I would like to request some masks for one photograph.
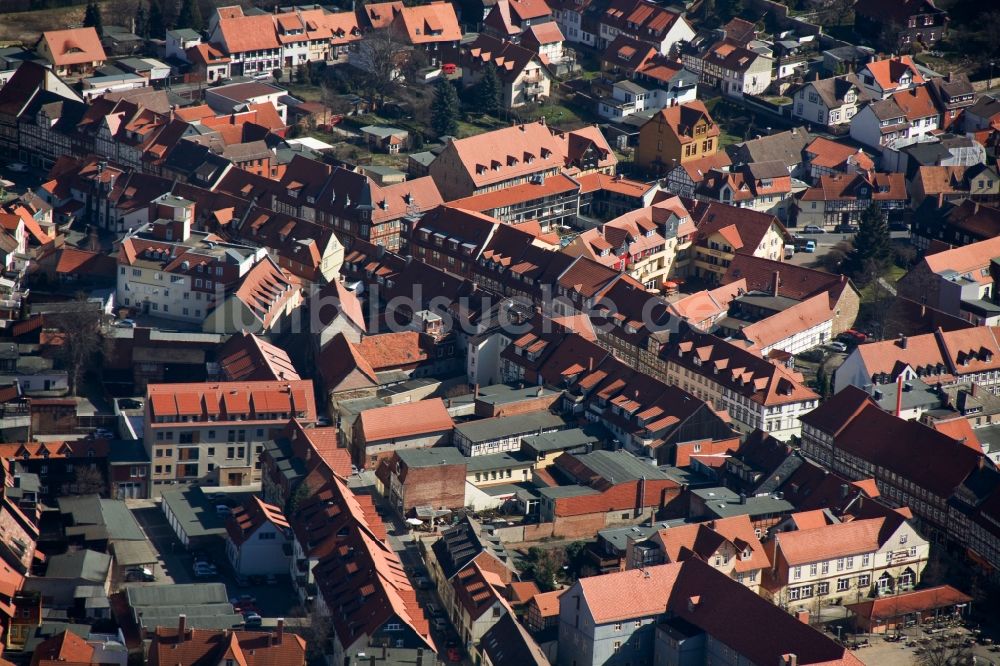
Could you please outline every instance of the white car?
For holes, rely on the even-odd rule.
[[[838,341],[834,341],[827,345],[828,348],[834,351],[843,353],[847,351],[848,347],[843,343]]]

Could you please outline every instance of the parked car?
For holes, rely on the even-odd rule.
[[[825,229],[817,225],[808,225],[803,228],[802,233],[807,234],[825,234]]]
[[[27,165],[17,162],[15,162],[8,165],[8,170],[15,173],[23,173],[28,171]]]
[[[122,319],[116,322],[115,326],[123,328],[135,328],[136,326],[134,320],[130,319]]]
[[[902,221],[894,221],[889,223],[889,227],[890,231],[909,231],[909,227],[906,222]]]
[[[330,418],[325,416],[318,416],[316,420],[316,425],[320,427],[328,427],[332,425],[332,422]]]
[[[832,350],[838,352],[842,353],[847,351],[848,349],[847,345],[842,342],[835,341],[828,344],[827,347]]]
[[[154,573],[149,567],[134,567],[126,570],[125,578],[126,582],[152,582],[156,580]]]
[[[429,579],[423,576],[416,576],[414,579],[414,583],[417,589],[425,590],[431,589],[432,585]]]
[[[225,504],[216,504],[215,511],[216,509],[216,514],[220,517],[227,517],[231,515],[232,511],[231,507]]]
[[[141,400],[129,398],[123,398],[118,401],[120,409],[127,410],[141,409],[144,406]]]
[[[258,628],[262,626],[262,617],[257,613],[252,611],[243,614],[244,624],[247,628]]]
[[[859,229],[858,225],[847,223],[841,224],[836,227],[836,232],[845,234],[856,233],[860,230]]]
[[[209,578],[217,575],[217,568],[213,565],[201,562],[196,562],[193,568],[195,578]]]
[[[448,628],[448,624],[444,617],[435,617],[432,623],[435,629],[439,631],[444,631]]]
[[[809,241],[804,245],[803,251],[807,253],[815,253],[817,246],[815,241]]]
[[[446,648],[448,661],[454,663],[461,662],[462,658],[461,656],[461,652],[457,644],[453,641],[449,641]]]

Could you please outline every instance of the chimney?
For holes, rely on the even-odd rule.
[[[797,655],[793,653],[788,653],[790,654],[785,654],[780,657],[779,666],[797,666]]]
[[[896,408],[895,415],[898,419],[900,417],[902,405],[902,396],[904,389],[904,380],[902,372],[897,379],[897,388]]]
[[[772,274],[772,295],[776,298],[779,294],[780,275],[779,271],[774,271]]]
[[[977,383],[973,382],[971,386],[971,396],[975,398],[979,398],[981,389]]]
[[[478,399],[479,395],[479,388],[480,388],[478,383],[477,382],[474,386],[474,399]]]
[[[798,620],[804,624],[809,625],[810,614],[808,610],[798,610],[795,615],[797,620]]]
[[[840,485],[840,495],[842,499],[846,499],[849,492],[849,485],[845,483]]]
[[[283,639],[284,627],[285,622],[284,618],[278,618],[276,625],[276,631],[274,637],[274,644],[281,645]]]
[[[184,642],[186,638],[186,614],[179,614],[178,619],[178,642]]]
[[[905,334],[900,334],[897,344],[902,349],[907,349],[907,338]]]
[[[588,357],[588,373],[592,373],[593,371],[593,356]]]

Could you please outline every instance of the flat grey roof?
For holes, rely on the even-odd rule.
[[[794,510],[794,505],[786,500],[770,496],[750,497],[745,498],[745,503],[741,503],[741,499],[739,495],[730,489],[721,487],[707,488],[690,490],[693,494],[705,500],[704,504],[709,513],[717,517],[725,517],[741,515],[755,515],[781,513]]]
[[[464,464],[469,460],[456,447],[432,447],[430,448],[403,449],[396,452],[402,462],[412,468],[422,468],[440,465],[459,465]]]
[[[555,391],[538,386],[518,387],[505,384],[495,384],[479,388],[477,400],[485,404],[494,405],[510,404],[543,396],[557,396],[563,391]]]
[[[214,505],[210,505],[200,488],[179,488],[177,489],[166,489],[161,492],[162,501],[166,505],[188,537],[200,537],[226,534],[223,520],[216,514]]]
[[[540,453],[565,450],[600,442],[600,438],[581,428],[573,428],[564,430],[527,436],[522,439],[523,446]]]
[[[478,472],[504,468],[514,466],[531,465],[535,462],[533,457],[523,455],[518,452],[504,452],[495,454],[468,457],[467,472]]]
[[[619,483],[636,480],[643,478],[665,480],[672,479],[669,475],[654,465],[639,458],[625,450],[611,451],[598,450],[587,454],[575,455],[577,459],[595,473],[612,483]]]
[[[134,566],[158,562],[158,553],[149,541],[116,541],[112,544],[115,560],[118,566]]]
[[[567,485],[565,486],[559,486],[540,488],[538,491],[539,495],[553,499],[596,494],[600,493],[596,489],[579,485]]]
[[[567,426],[568,422],[562,417],[547,411],[540,411],[502,417],[495,417],[467,422],[455,426],[456,432],[466,439],[474,443],[489,441],[522,434],[526,434],[545,429],[562,428]]]
[[[95,582],[102,582],[106,579],[110,566],[111,558],[108,554],[86,549],[85,550],[71,551],[50,557],[44,578],[74,579],[79,578]]]

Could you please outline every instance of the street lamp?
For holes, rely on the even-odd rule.
[[[987,89],[988,90],[992,88],[993,69],[995,64],[995,62],[994,61],[990,61],[989,66],[990,64],[990,70]]]

